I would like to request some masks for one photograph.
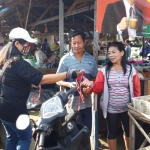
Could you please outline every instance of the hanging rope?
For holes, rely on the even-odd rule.
[[[82,70],[81,69],[82,75],[76,79],[76,84],[77,90],[79,94],[78,105],[78,112],[80,109],[80,102],[82,99],[82,103],[84,103],[84,96],[82,92],[82,88],[80,84],[82,82],[84,74],[86,73],[84,72],[86,71]]]

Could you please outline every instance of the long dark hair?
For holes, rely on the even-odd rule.
[[[10,41],[7,43],[8,44],[4,46],[0,52],[0,69],[2,67],[7,60],[11,57],[11,53],[14,47],[16,47],[15,44],[16,40],[17,41],[21,44],[23,45],[28,41],[26,41],[23,39],[15,39]]]
[[[125,75],[127,71],[126,64],[127,66],[126,57],[125,47],[124,44],[121,42],[120,42],[114,41],[116,42],[109,43],[107,49],[107,53],[110,47],[117,47],[117,48],[121,53],[123,50],[124,54],[122,57],[121,61],[121,65],[123,69],[124,75]],[[106,64],[107,66],[107,71],[111,71],[110,70],[113,65],[114,64],[110,61]]]

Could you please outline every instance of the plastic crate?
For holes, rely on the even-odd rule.
[[[148,95],[144,96],[136,97],[132,98],[133,102],[133,104],[134,108],[145,114],[150,115],[150,95]]]

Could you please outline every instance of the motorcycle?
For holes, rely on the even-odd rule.
[[[33,136],[34,140],[35,138],[35,143],[34,150],[91,150],[90,145],[90,137],[88,132],[88,128],[86,126],[79,124],[76,123],[76,119],[78,116],[79,112],[77,111],[67,112],[65,105],[74,97],[73,94],[75,92],[76,88],[72,88],[67,92],[66,93],[62,91],[59,92],[50,99],[43,103],[40,110],[40,118],[37,123],[33,122],[33,125],[35,129]]]

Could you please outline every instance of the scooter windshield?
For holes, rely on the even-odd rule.
[[[64,113],[64,109],[61,102],[60,98],[56,96],[57,97],[54,97],[47,101],[42,105],[42,115],[41,113],[42,116],[40,117],[45,118],[49,118],[56,115],[56,114],[61,113],[59,114]]]

